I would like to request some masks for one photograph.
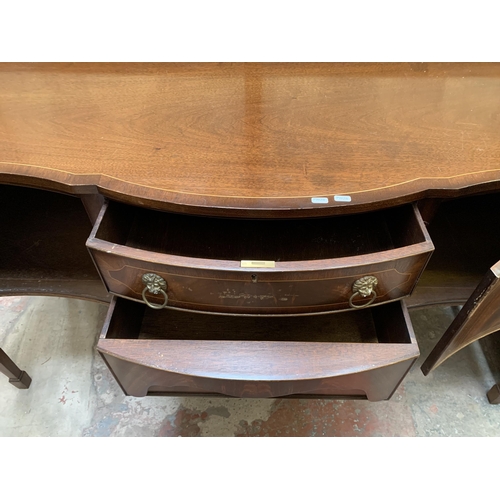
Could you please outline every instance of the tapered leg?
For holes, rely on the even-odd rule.
[[[488,391],[487,396],[490,403],[491,404],[500,404],[500,384],[496,384]]]
[[[31,379],[28,374],[24,371],[20,370],[18,366],[10,359],[4,351],[0,347],[0,372],[9,377],[9,382],[13,385],[19,389],[28,389],[31,383]]]

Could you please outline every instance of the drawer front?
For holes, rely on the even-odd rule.
[[[234,397],[243,398],[273,398],[286,397],[345,398],[366,399],[373,402],[386,400],[390,398],[415,361],[415,357],[391,365],[347,375],[309,380],[278,381],[236,380],[231,381],[173,373],[167,370],[157,369],[124,359],[120,356],[106,352],[107,346],[101,344],[100,353],[126,395],[141,397],[149,395],[180,396],[197,395]],[[153,349],[170,348],[170,345],[160,346],[154,344]]]
[[[244,261],[209,259],[206,255],[247,256],[238,223],[233,221],[226,227],[234,231],[226,236],[220,224],[213,225],[218,237],[209,242],[218,249],[215,254],[208,245],[209,234],[204,232],[205,239],[187,238],[182,231],[182,222],[189,228],[189,219],[163,220],[161,215],[141,212],[140,221],[133,208],[114,204],[104,204],[87,245],[109,291],[121,297],[148,302],[157,309],[162,304],[170,307],[230,314],[310,314],[368,306],[401,299],[411,293],[434,248],[416,206],[405,206],[400,213],[395,209],[388,215],[366,215],[376,226],[375,230],[360,216],[352,224],[334,219],[315,228],[315,237],[303,242],[299,234],[281,247],[269,228],[263,232],[273,248],[269,252],[274,257],[289,252],[288,257],[309,259],[322,256],[311,260],[290,260],[270,261],[270,267],[242,267]],[[144,280],[146,274],[153,274],[162,286],[151,289]],[[258,220],[247,228],[253,237],[258,238]],[[267,244],[265,238],[253,250],[254,254]],[[197,231],[203,231],[203,221],[196,221]],[[328,235],[329,224],[340,226]],[[170,247],[176,254],[160,253]],[[296,228],[307,229],[307,221]],[[364,253],[368,249],[378,249],[373,253]],[[182,244],[175,246],[176,237]],[[378,227],[383,237],[377,237]]]
[[[266,272],[256,269],[249,271],[237,271],[188,268],[149,262],[134,258],[92,250],[94,260],[109,291],[119,296],[142,301],[145,285],[142,279],[145,274],[154,273],[165,280],[169,307],[227,313],[266,314],[303,314],[350,309],[354,306],[363,306],[369,302],[373,305],[400,299],[410,294],[429,257],[430,252],[392,260],[333,269],[297,272],[292,271]],[[354,295],[353,287],[356,282],[365,277],[375,277],[377,282],[369,296]],[[156,295],[146,292],[147,301],[160,305],[164,300],[164,295]]]
[[[199,394],[254,398],[297,396],[334,397],[358,397],[375,401],[389,399],[419,354],[409,318],[404,304],[397,302],[369,310],[330,315],[326,321],[317,316],[315,320],[308,318],[298,324],[296,318],[279,318],[256,320],[250,317],[212,316],[171,311],[148,312],[146,306],[114,297],[111,303],[107,319],[97,348],[126,394],[139,397],[151,394]],[[322,328],[325,341],[297,341],[296,331],[304,328],[304,339],[312,335],[308,328],[316,332]],[[353,330],[350,342],[345,342],[347,333],[342,331],[347,326]],[[268,340],[249,340],[250,337],[261,339],[264,335]]]

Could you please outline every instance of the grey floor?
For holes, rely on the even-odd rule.
[[[500,337],[496,334],[468,347],[446,362],[428,377],[424,377],[419,368],[422,361],[452,320],[455,311],[450,308],[432,308],[410,313],[422,355],[392,399],[388,402],[305,400],[249,400],[218,398],[125,397],[95,351],[95,345],[107,307],[96,303],[60,298],[34,297],[0,297],[0,344],[19,366],[32,376],[33,382],[29,390],[19,390],[11,386],[5,377],[0,378],[0,436],[500,436],[500,405],[489,405],[485,394],[495,382],[500,381]]]

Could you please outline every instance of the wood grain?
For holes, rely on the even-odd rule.
[[[295,394],[314,394],[318,396],[364,396],[373,401],[389,398],[418,355],[418,348],[404,304],[394,303],[371,310],[330,317],[329,339],[321,342],[306,340],[308,332],[292,318],[268,320],[267,341],[251,339],[260,332],[254,330],[253,325],[258,320],[242,322],[242,318],[227,317],[208,320],[207,330],[217,336],[218,340],[197,340],[196,322],[202,322],[201,315],[163,311],[149,317],[148,324],[137,328],[137,321],[147,308],[143,305],[135,304],[132,309],[124,299],[113,298],[97,348],[112,370],[127,395],[144,396],[150,392],[175,392],[216,393],[239,397],[279,397]],[[338,333],[335,323],[349,321],[352,329],[358,329],[360,340],[353,342],[336,341]],[[167,325],[176,330],[180,320],[185,332],[171,334]],[[232,337],[240,340],[220,340],[221,334],[226,336],[232,330]],[[378,337],[378,342],[364,342],[370,334]],[[157,332],[164,330],[164,339],[152,338]],[[373,320],[368,322],[359,320],[363,315],[367,317],[373,314]],[[324,319],[316,318],[309,323],[311,328]],[[279,340],[285,334],[296,341]],[[299,332],[303,337],[301,342],[293,332]],[[157,328],[151,325],[152,320],[157,322]],[[324,328],[323,336],[328,334],[328,328]],[[194,323],[191,329],[190,316]]]
[[[440,204],[428,228],[436,248],[412,296],[406,300],[407,307],[423,307],[432,304],[465,304],[422,365],[422,370],[426,375],[455,353],[475,341],[500,329],[500,318],[498,305],[500,297],[500,291],[498,285],[499,263],[494,264],[500,255],[500,233],[496,229],[500,224],[500,195],[497,193],[445,201]]]
[[[473,342],[490,334],[500,330],[500,309],[498,305],[500,301],[500,261],[489,270],[448,328],[422,365],[422,372],[426,375],[454,354]]]
[[[450,305],[462,305],[466,302],[490,268],[500,257],[500,233],[493,228],[500,227],[500,193],[495,193],[442,201],[438,200],[430,207],[435,214],[431,215],[431,222],[428,227],[429,235],[436,248],[411,297],[404,299],[408,307],[424,307],[431,304]]]
[[[375,276],[378,280],[374,305],[398,299],[410,294],[433,250],[433,246],[416,206],[397,207],[374,214],[353,215],[310,221],[314,229],[302,230],[309,222],[301,219],[277,221],[240,221],[221,219],[215,224],[209,220],[183,215],[175,227],[162,220],[171,216],[141,209],[139,221],[134,216],[135,209],[111,202],[103,206],[87,244],[109,292],[142,302],[143,274],[151,272],[159,275],[167,281],[169,307],[234,314],[307,314],[350,309],[349,300],[354,282],[366,276]],[[241,268],[240,263],[244,258],[264,258],[277,261],[274,268]],[[365,304],[371,298],[356,297],[355,305]],[[155,303],[164,298],[149,294],[148,299]],[[209,229],[201,234],[199,229],[204,223]],[[258,232],[258,222],[262,222],[262,232]],[[209,231],[216,224],[218,230]],[[194,219],[194,229],[189,226]]]
[[[108,197],[154,208],[212,214],[276,217],[359,211],[434,196],[445,197],[500,188],[500,64],[316,64],[0,64],[0,181],[56,189],[68,192],[95,194],[97,189]],[[312,205],[310,197],[329,197],[327,205]],[[333,195],[350,195],[351,203],[335,202]]]

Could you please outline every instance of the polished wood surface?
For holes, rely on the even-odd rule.
[[[500,254],[500,233],[492,228],[500,226],[500,195],[496,193],[446,200],[433,200],[430,205],[426,202],[423,208],[423,218],[429,220],[428,231],[435,248],[431,258],[420,278],[419,282],[411,296],[404,300],[409,308],[419,308],[431,305],[462,305],[467,301],[491,266],[497,261]]]
[[[151,313],[146,306],[113,297],[97,348],[113,372],[126,394],[137,396],[168,392],[219,394],[236,397],[280,397],[296,394],[313,394],[317,396],[363,396],[373,401],[389,399],[418,355],[418,349],[406,308],[399,302],[367,310],[312,318],[264,318],[218,317],[164,310]]]
[[[110,291],[139,301],[141,272],[166,273],[173,305],[226,312],[262,314],[266,294],[272,295],[266,312],[279,314],[276,289],[288,280],[311,279],[311,287],[302,290],[287,313],[325,312],[344,307],[354,279],[362,275],[381,273],[379,302],[395,300],[411,292],[432,248],[430,239],[408,243],[415,235],[415,224],[388,233],[368,224],[356,234],[345,230],[342,244],[322,245],[319,254],[298,243],[299,260],[292,251],[275,269],[243,272],[233,266],[245,241],[231,228],[241,221],[252,238],[252,252],[280,251],[280,243],[289,250],[294,234],[266,246],[263,235],[273,236],[277,217],[293,224],[300,218],[359,215],[375,220],[380,209],[417,202],[430,228],[438,221],[433,237],[443,251],[440,258],[431,260],[411,305],[460,302],[489,267],[493,266],[425,366],[435,366],[457,350],[499,327],[497,269],[496,207],[500,185],[500,64],[0,64],[0,294],[23,293],[65,295],[106,301],[110,299],[84,247],[90,220],[97,223],[104,200],[176,213],[180,216],[240,217],[232,224],[200,221],[169,247],[168,262],[156,245],[145,241],[145,225],[168,216],[147,217],[134,229],[113,221],[107,227],[118,239],[100,240],[92,234],[95,261]],[[416,357],[414,342],[323,342],[317,350],[312,340],[283,338],[279,341],[224,339],[161,338],[159,327],[146,338],[127,336],[101,339],[103,356],[129,394],[176,392],[260,396],[311,395],[364,396],[374,400],[388,398]],[[394,302],[366,310],[382,327],[375,330],[401,334],[408,326],[381,312],[400,305]],[[486,211],[475,197],[449,211],[442,200],[492,192]],[[139,304],[127,300],[130,313],[120,324],[143,332],[150,316],[131,317]],[[303,234],[314,240],[316,229],[327,225],[326,218],[309,223]],[[270,229],[260,233],[249,219],[268,219]],[[29,192],[27,186],[76,195],[80,200],[45,191]],[[257,380],[258,373],[276,376],[276,384]],[[173,365],[181,360],[189,370],[179,374]],[[222,284],[228,292],[222,298],[212,284]],[[233,236],[231,243],[216,235],[217,231]],[[158,346],[173,358],[159,359]],[[233,379],[230,370],[243,370],[239,379]],[[190,289],[198,294],[194,301],[185,292]],[[452,222],[440,226],[444,213]],[[228,372],[209,375],[217,367]],[[395,240],[406,239],[406,250]],[[386,276],[399,272],[399,281]],[[258,366],[265,357],[270,367]],[[296,368],[300,378],[290,380]],[[467,225],[469,213],[476,221]],[[242,349],[232,350],[235,341]]]
[[[500,232],[496,229],[500,224],[500,195],[497,193],[445,201],[441,203],[428,228],[431,237],[436,248],[419,282],[415,292],[406,302],[409,307],[433,304],[465,304],[457,316],[422,366],[423,373],[427,374],[456,352],[473,342],[500,329],[500,317],[498,304],[500,299],[500,290],[498,284],[500,245]]]
[[[255,221],[228,219],[213,220],[201,217],[175,216],[175,223],[170,220],[172,215],[113,203],[104,205],[87,245],[107,287],[113,294],[141,301],[143,288],[142,275],[153,272],[167,281],[169,307],[235,314],[307,314],[349,309],[355,281],[366,276],[375,276],[378,280],[374,305],[399,299],[410,294],[433,250],[433,246],[417,208],[411,205],[384,210],[376,213],[307,220],[297,219]],[[275,261],[275,268],[241,268],[240,261],[246,259],[265,259]],[[371,298],[356,297],[353,302],[358,306],[366,304]],[[148,301],[161,303],[163,296],[148,295]]]
[[[438,366],[455,353],[473,342],[490,334],[500,330],[500,309],[498,305],[500,301],[500,260],[488,272],[462,308],[448,329],[436,345],[422,365],[421,369],[425,375]]]
[[[151,366],[143,365],[137,356],[143,353],[133,341],[127,343],[114,340],[108,343],[111,352],[101,351],[101,355],[127,396],[143,397],[149,395],[189,396],[209,396],[213,395],[250,398],[279,398],[292,396],[302,398],[311,397],[318,398],[349,399],[353,397],[373,401],[389,400],[413,364],[418,354],[411,352],[409,345],[400,348],[403,358],[392,364],[381,363],[379,367],[344,375],[303,380],[279,381],[275,382],[254,380],[229,380],[180,374]],[[279,354],[279,348],[286,355],[288,345],[276,346],[270,353],[268,345],[259,345],[255,343],[237,346],[218,343],[208,352],[202,348],[199,353],[200,357],[192,360],[199,366],[203,366],[209,353],[220,360],[222,356],[232,355],[229,367],[234,364],[257,365],[263,354]],[[374,350],[368,351],[364,345],[348,345],[346,350],[329,349],[323,353],[330,355],[329,362],[335,364],[341,356],[356,356],[362,354],[376,358]],[[178,356],[187,356],[186,348],[199,346],[163,341],[141,347],[164,352],[164,350]],[[311,349],[305,348],[302,352],[307,355],[311,354]],[[298,348],[295,348],[296,357],[299,357]],[[260,361],[269,363],[269,357]]]
[[[433,196],[453,196],[460,193],[500,188],[500,64],[311,64],[0,64],[0,181],[37,186],[79,193],[101,193],[115,199],[156,208],[212,214],[278,216],[356,211]],[[328,197],[328,204],[313,205],[311,197]],[[351,202],[335,201],[334,195],[350,195]]]

